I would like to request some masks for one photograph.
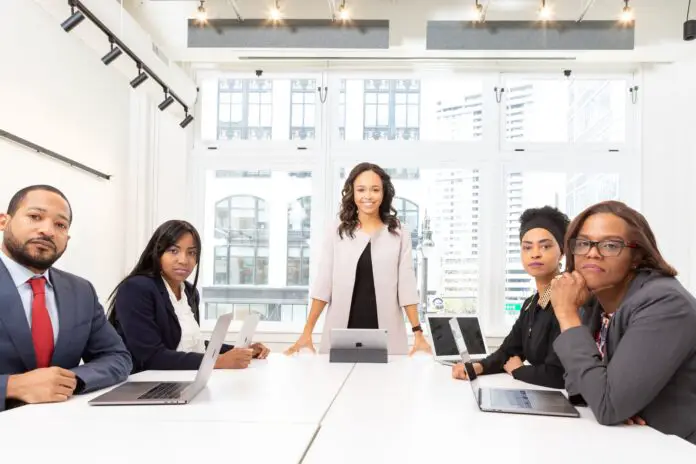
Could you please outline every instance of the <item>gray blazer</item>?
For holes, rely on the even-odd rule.
[[[624,299],[609,325],[606,345],[607,355],[605,360],[601,360],[593,335],[587,326],[572,328],[557,337],[554,347],[566,371],[566,388],[570,394],[581,394],[601,424],[608,425],[618,424],[635,415],[642,417],[648,425],[664,433],[676,435],[696,444],[696,299],[675,279],[650,270],[638,272]],[[587,311],[602,311],[598,306]]]
[[[310,292],[311,298],[327,302],[328,306],[320,348],[320,353],[328,353],[330,345],[330,334],[332,328],[346,328],[348,324],[357,263],[362,253],[370,242],[377,307],[379,328],[388,330],[388,349],[390,354],[407,354],[408,348],[407,337],[402,307],[418,303],[417,284],[413,267],[411,237],[407,228],[403,225],[393,234],[388,231],[386,226],[371,235],[356,229],[354,238],[345,236],[341,239],[337,233],[338,221],[326,232],[318,272]]]
[[[51,268],[51,278],[55,291],[60,326],[51,364],[73,371],[79,380],[77,393],[84,393],[111,386],[126,379],[132,368],[131,356],[113,327],[107,322],[103,308],[99,303],[94,289],[88,281],[68,273]],[[31,331],[18,291],[4,264],[0,260],[0,412],[6,408],[7,381],[10,375],[23,373],[36,369],[36,362]]]

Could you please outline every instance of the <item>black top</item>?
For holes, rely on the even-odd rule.
[[[541,308],[538,303],[539,297],[538,293],[525,301],[521,312],[511,331],[497,351],[481,361],[484,374],[492,374],[504,372],[503,366],[510,357],[519,356],[523,361],[527,360],[532,365],[525,365],[513,371],[513,378],[532,384],[559,389],[564,388],[564,369],[552,345],[556,338],[561,332],[550,301],[545,308]]]
[[[379,328],[377,312],[377,307],[373,272],[371,256],[371,245],[369,242],[359,259],[356,268],[355,280],[348,324],[348,329],[375,329]]]
[[[133,373],[145,370],[195,370],[199,368],[204,355],[200,353],[182,352],[176,351],[182,335],[179,322],[162,277],[134,276],[124,281],[116,294],[114,312],[110,320],[123,340],[133,359]],[[185,296],[198,323],[199,317],[198,308],[200,300],[198,291],[186,281]],[[228,351],[234,347],[224,344],[220,353]]]

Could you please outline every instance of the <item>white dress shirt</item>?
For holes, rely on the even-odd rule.
[[[40,275],[35,274],[34,272],[16,262],[6,255],[0,249],[0,259],[7,269],[18,291],[27,319],[30,329],[32,324],[32,310],[33,292],[29,280],[36,277],[44,277],[46,280],[45,293],[46,291],[46,305],[52,326],[54,338],[54,346],[57,341],[59,329],[59,319],[54,288],[49,273],[49,269]]]
[[[173,306],[181,328],[182,336],[176,351],[183,352],[188,352],[205,353],[205,344],[198,324],[195,319],[185,293],[185,284],[181,282],[181,299],[177,299],[176,295],[173,292],[166,280],[163,279],[171,302]]]

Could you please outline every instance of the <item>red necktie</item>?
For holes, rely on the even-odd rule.
[[[38,278],[33,278],[29,280],[33,292],[32,309],[32,336],[37,364],[37,368],[44,368],[50,366],[54,348],[54,335],[50,317],[46,305],[46,294],[45,289],[46,281],[43,276]]]

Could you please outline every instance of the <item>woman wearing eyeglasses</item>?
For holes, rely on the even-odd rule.
[[[664,433],[676,435],[696,444],[696,300],[675,278],[677,273],[660,254],[655,237],[647,221],[641,214],[620,202],[610,201],[592,206],[579,215],[571,224],[567,235],[568,271],[552,283],[552,304],[562,331],[553,345],[567,373],[566,386],[569,392],[581,394],[601,424],[610,425],[624,422],[646,424]],[[591,293],[599,301],[592,310],[601,314],[602,322],[595,333],[581,323],[577,310]]]
[[[563,256],[563,240],[569,221],[568,217],[557,209],[547,206],[542,208],[526,210],[520,217],[521,258],[524,269],[534,279],[537,292],[524,302],[518,318],[511,331],[497,351],[483,360],[472,365],[478,375],[507,372],[516,379],[532,384],[561,389],[564,385],[564,369],[553,349],[552,345],[560,330],[550,303],[550,286],[552,281],[560,272],[560,263]],[[462,363],[452,367],[453,378],[467,380],[467,374]]]

